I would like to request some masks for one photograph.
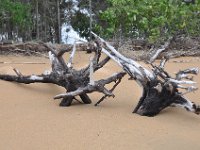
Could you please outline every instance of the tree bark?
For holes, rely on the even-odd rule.
[[[79,96],[83,102],[83,103],[87,104],[91,104],[91,100],[87,94],[87,93],[96,92],[94,91],[100,92],[107,96],[114,96],[113,91],[114,90],[109,90],[105,88],[105,84],[109,84],[112,82],[116,82],[122,78],[126,73],[122,72],[117,73],[105,79],[97,80],[99,81],[94,81],[94,84],[91,84],[91,79],[90,78],[91,72],[90,63],[87,67],[80,69],[82,70],[77,70],[73,69],[72,63],[75,51],[74,49],[72,55],[71,53],[70,61],[66,64],[62,56],[66,51],[57,51],[48,45],[43,43],[43,45],[49,50],[49,58],[51,63],[52,71],[45,71],[45,73],[40,75],[34,75],[24,76],[16,69],[15,68],[16,75],[0,75],[0,79],[12,82],[25,83],[23,84],[39,83],[37,82],[44,83],[48,83],[55,84],[62,87],[66,89],[66,93],[56,95],[53,99],[62,99],[60,106],[70,106],[77,95],[78,96]],[[93,59],[91,60],[93,64],[91,69],[95,72],[99,70],[101,68],[109,61],[108,57],[105,58],[100,61],[101,53],[101,49],[98,47],[93,47],[92,51],[95,53]],[[76,48],[75,45],[74,48]]]
[[[38,8],[39,10],[38,4],[38,0],[36,0],[36,40],[39,40],[39,11]]]
[[[133,112],[144,116],[154,116],[158,114],[167,107],[172,106],[176,106],[184,108],[188,111],[198,114],[200,113],[200,106],[183,97],[184,94],[197,90],[197,88],[189,85],[197,83],[192,80],[191,82],[192,78],[188,77],[188,74],[195,75],[199,72],[197,68],[192,68],[184,70],[178,72],[174,78],[167,72],[164,69],[165,64],[169,58],[163,58],[161,61],[159,66],[152,64],[156,58],[163,51],[167,48],[171,39],[160,49],[150,58],[149,62],[152,68],[150,71],[132,59],[127,58],[119,53],[115,48],[108,43],[97,35],[93,33],[94,36],[99,43],[99,45],[102,45],[102,52],[103,52],[116,62],[130,75],[131,79],[136,80],[139,85],[143,87],[143,94]],[[179,92],[179,88],[187,90],[185,93]],[[187,84],[190,86],[183,86],[180,84]]]
[[[58,0],[56,0],[57,14],[57,31],[56,35],[57,39],[57,43],[61,43],[61,26],[60,13],[60,1]]]

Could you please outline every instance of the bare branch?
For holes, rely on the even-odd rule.
[[[110,59],[111,58],[107,56],[106,58],[101,61],[94,67],[94,71],[96,71],[104,66]]]
[[[157,50],[153,50],[155,51],[153,55],[152,57],[151,55],[149,62],[147,63],[153,63],[160,54],[168,48],[171,42],[172,38],[171,38],[163,45],[162,45],[160,49]]]
[[[60,55],[58,56],[57,52],[51,47],[48,45],[44,43],[42,44],[49,49],[50,49],[50,50],[54,57],[56,57],[58,62],[59,62],[60,66],[62,66],[63,70],[63,71],[67,71],[68,69],[68,68],[63,58],[62,59],[62,55]]]
[[[118,80],[114,85],[112,88],[111,90],[110,88],[110,92],[113,92],[118,85],[121,81],[121,78],[119,79]],[[105,95],[95,104],[95,106],[99,106],[97,105],[99,104],[107,97],[109,96]]]
[[[2,80],[21,83],[27,84],[36,83],[40,82],[38,83],[51,83],[59,85],[59,83],[54,80],[56,79],[52,79],[50,75],[37,75],[23,76],[7,75],[0,75],[0,79]]]
[[[115,48],[108,43],[106,42],[94,33],[93,34],[95,37],[96,38],[100,40],[111,52],[110,52],[104,48],[102,48],[102,52],[103,52],[107,55],[112,59],[115,61],[122,67],[127,66],[125,67],[130,69],[127,69],[132,71],[130,71],[131,73],[133,78],[135,78],[141,81],[144,80],[145,77],[149,78],[147,79],[152,79],[154,78],[153,74],[149,72],[149,71],[133,60],[125,57],[115,50]],[[143,72],[142,74],[140,69],[137,68],[143,68],[145,75],[145,76],[144,78]],[[127,71],[126,69],[125,71]],[[137,75],[137,78],[136,77]]]
[[[149,63],[153,63],[160,54],[162,52],[166,50],[165,46],[164,48],[163,48],[156,50],[156,53],[150,58]]]
[[[87,68],[81,69],[81,73],[82,71],[85,77],[90,75],[90,73],[91,71],[90,72],[91,61],[93,65],[93,72],[97,71],[98,70],[104,66],[110,59],[111,58],[107,56],[107,57],[100,61],[101,53],[102,48],[98,45],[98,44],[97,42],[95,46],[97,47],[93,47],[93,50],[95,50],[95,54],[92,60],[90,60],[90,64],[86,67]]]
[[[73,60],[76,50],[76,42],[75,40],[73,47],[73,49],[68,62],[67,65],[69,69],[70,67],[71,69]]]
[[[189,100],[182,96],[180,97],[173,102],[172,105],[172,106],[176,106],[181,107],[187,110],[188,111],[198,114],[200,114],[200,106],[198,105],[197,105]]]
[[[176,86],[181,89],[185,89],[187,91],[185,93],[181,93],[181,95],[184,95],[188,93],[193,92],[197,90],[198,90],[198,88],[194,86],[185,87],[180,85]]]
[[[46,62],[0,62],[0,64],[46,64]]]
[[[84,87],[80,87],[76,90],[71,92],[66,93],[57,95],[53,98],[56,99],[57,99],[69,97],[73,97],[79,95],[83,93],[90,93],[96,91],[100,92],[106,95],[107,96],[114,96],[114,94],[110,93],[112,92],[108,90],[104,87],[105,85],[115,81],[122,78],[126,73],[122,72],[115,74],[106,79],[102,79],[94,82],[94,85],[88,84],[88,85]]]
[[[53,54],[50,50],[49,52],[49,57],[51,64],[53,73],[54,72],[60,74],[64,71],[63,68],[63,67],[58,59],[55,55],[56,54]]]
[[[90,75],[89,76],[90,80],[89,84],[92,85],[96,84],[94,82],[93,76],[94,72],[93,63],[92,59],[93,60],[92,56],[90,59]]]
[[[18,77],[22,77],[23,75],[22,74],[18,69],[14,68],[13,69],[17,75]]]
[[[169,77],[168,82],[169,82],[177,84],[196,84],[196,82],[192,81],[188,81],[182,80],[182,81],[170,78]]]
[[[74,91],[62,94],[56,95],[54,98],[54,99],[58,99],[62,98],[71,97],[79,95],[83,93],[89,92],[90,90],[90,86],[93,87],[90,85],[88,86],[87,86],[83,88],[81,87]]]
[[[72,49],[66,49],[58,51],[57,56],[60,57],[64,55],[65,53],[70,51]]]
[[[171,77],[164,69],[164,65],[166,61],[164,59],[163,62],[161,62],[159,66],[153,65],[155,64],[149,64],[151,65],[153,69],[152,68],[154,75],[155,73],[155,77],[159,76],[160,77],[165,81],[166,80],[168,79],[166,78],[171,78]]]
[[[184,78],[189,79],[188,76],[188,74],[192,74],[197,75],[199,71],[198,68],[192,68],[184,70],[178,72],[176,75],[176,80],[180,80]]]
[[[159,68],[164,69],[164,67],[165,65],[168,60],[167,58],[163,57],[161,61],[160,62]]]

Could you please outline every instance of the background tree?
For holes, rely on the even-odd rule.
[[[200,31],[199,23],[200,19],[200,1],[198,1],[194,4],[188,4],[184,2],[178,0],[172,1],[174,0],[151,0],[147,1],[143,0],[138,1],[134,0],[108,0],[109,6],[106,11],[102,12],[100,15],[102,22],[102,26],[101,30],[105,36],[113,36],[118,35],[122,32],[124,37],[147,38],[151,41],[155,41],[159,38],[165,38],[172,35],[176,33],[180,33],[185,34],[189,36],[191,35],[196,36],[194,35],[199,35]]]
[[[170,36],[177,34],[183,34],[189,36],[198,36],[200,33],[200,1],[186,0],[148,0],[150,1],[142,0],[139,1],[135,0],[91,0],[92,7],[91,11],[92,19],[92,30],[102,36],[109,38],[140,38],[147,39],[152,42],[153,42],[159,39],[165,40]],[[0,0],[0,40],[5,39],[28,41],[33,40],[49,41],[59,43],[61,42],[61,30],[64,24],[71,26],[82,36],[88,38],[90,29],[90,19],[89,0],[45,0],[41,1],[37,0]]]
[[[1,3],[0,8],[0,16],[1,28],[1,32],[4,36],[4,38],[9,39],[16,39],[17,41],[17,37],[23,36],[24,37],[23,39],[29,38],[26,35],[26,30],[27,30],[29,25],[31,25],[30,12],[30,6],[27,2],[27,4],[23,4],[20,2],[14,2],[10,0],[1,0],[0,3]]]

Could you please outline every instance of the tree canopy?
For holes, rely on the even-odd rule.
[[[174,34],[185,34],[194,36],[199,35],[200,31],[200,0],[196,1],[194,4],[185,2],[178,0],[139,0],[141,1],[135,0],[107,0],[109,3],[109,7],[105,11],[101,13],[99,17],[100,17],[103,23],[102,28],[102,34],[108,36],[112,36],[115,34],[122,34],[123,36],[134,37],[146,38],[152,41],[156,40],[161,37],[165,38]]]
[[[198,36],[200,33],[200,0],[122,0],[91,0],[92,4],[92,9],[91,13],[92,19],[92,30],[104,37],[110,38],[114,37],[143,38],[153,42],[159,39],[163,39],[164,40],[170,36],[178,34],[183,34],[189,36]],[[67,0],[63,1],[57,0],[45,0],[41,1],[37,0],[0,0],[0,40],[5,39],[16,39],[20,38],[24,41],[38,39],[36,40],[58,42],[60,37],[59,33],[64,23],[70,25],[82,36],[87,37],[89,36],[90,26],[89,20],[90,20],[89,0]]]

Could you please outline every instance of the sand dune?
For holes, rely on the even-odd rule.
[[[168,108],[161,112],[158,116],[151,118],[139,116],[131,113],[133,109],[136,105],[141,94],[141,88],[133,81],[129,81],[127,75],[115,91],[116,99],[110,98],[101,103],[97,108],[92,105],[99,100],[102,95],[98,93],[90,94],[93,104],[87,105],[79,104],[75,102],[72,106],[67,108],[59,107],[59,100],[52,100],[54,95],[64,92],[64,89],[58,87],[50,84],[36,84],[26,85],[0,81],[0,150],[102,150],[128,150],[133,149],[137,150],[141,149],[150,150],[161,150],[177,149],[186,150],[190,149],[195,150],[200,150],[200,116],[188,112],[180,108]],[[12,67],[16,67],[24,74],[38,74],[49,68],[48,60],[43,58],[33,57],[28,57],[0,56],[0,61],[15,62],[24,62],[28,61],[39,62],[46,62],[46,64],[0,64],[0,73],[4,73],[13,74]],[[187,63],[173,63],[171,60],[167,65],[167,70],[174,72],[180,69],[191,67],[200,67],[200,62],[193,58],[179,58],[179,60],[192,60]],[[95,79],[105,77],[121,70],[113,61],[97,72]],[[78,52],[74,63],[77,68],[86,65],[90,56],[86,55],[82,52]],[[190,100],[200,103],[200,91],[186,95]],[[198,87],[200,87],[200,74],[195,79],[198,83]]]

